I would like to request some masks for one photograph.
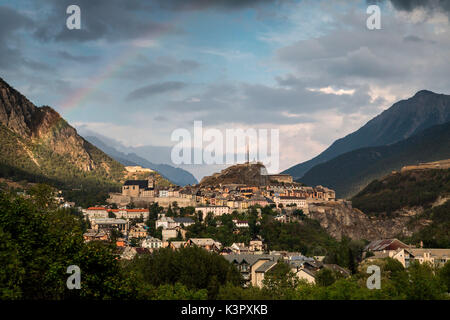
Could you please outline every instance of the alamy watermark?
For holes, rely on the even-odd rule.
[[[381,270],[379,266],[375,265],[368,266],[366,273],[371,274],[368,278],[366,282],[367,288],[372,290],[373,289],[381,289]]]
[[[77,5],[71,5],[67,7],[66,12],[66,13],[71,15],[66,19],[66,25],[69,30],[77,29],[77,30],[81,29],[81,10],[79,6]]]
[[[377,30],[381,29],[381,10],[379,6],[377,5],[370,5],[369,7],[368,5],[366,12],[369,16],[366,21],[366,25],[369,30],[373,30],[377,29]]]
[[[173,148],[171,154],[171,159],[174,164],[205,164],[209,165],[216,164],[230,164],[258,161],[263,163],[269,172],[278,172],[279,168],[279,129],[256,129],[252,128],[244,129],[226,129],[224,134],[221,130],[214,128],[203,129],[202,121],[194,121],[193,136],[188,129],[183,128],[179,128],[173,131],[171,137],[172,141],[178,142]]]
[[[66,282],[66,285],[69,290],[76,289],[81,289],[81,272],[80,268],[76,265],[70,265],[67,269],[66,273],[71,274],[68,278]]]

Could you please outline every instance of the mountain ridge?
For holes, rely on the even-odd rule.
[[[306,173],[300,181],[308,185],[316,185],[320,184],[336,190],[336,197],[348,197],[358,192],[372,181],[401,168],[407,165],[415,165],[421,162],[425,162],[436,161],[450,158],[450,121],[446,123],[430,127],[406,139],[390,145],[374,147],[368,147],[355,150],[342,154],[326,162],[316,165]]]
[[[185,170],[165,164],[157,164],[153,163],[142,157],[134,153],[130,153],[126,154],[118,150],[114,147],[109,145],[101,139],[97,137],[93,136],[87,136],[84,138],[117,161],[127,166],[133,166],[138,165],[158,171],[161,175],[175,184],[182,186],[190,184],[197,184],[198,182],[192,174]]]
[[[438,94],[428,90],[420,90],[412,97],[396,102],[389,108],[370,120],[359,129],[335,141],[324,151],[317,156],[309,160],[291,167],[283,172],[291,175],[296,179],[302,178],[308,171],[316,165],[330,160],[344,153],[361,148],[386,145],[392,144],[405,139],[425,129],[437,124],[441,124],[450,121],[450,95]]]
[[[1,169],[0,174],[5,177],[25,178],[42,182],[51,182],[69,188],[82,186],[101,187],[107,189],[117,187],[123,178],[124,166],[111,158],[80,136],[75,129],[67,121],[63,119],[57,111],[48,106],[37,107],[18,91],[0,78],[0,134],[1,138],[0,151],[0,161]]]

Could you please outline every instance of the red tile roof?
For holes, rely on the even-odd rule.
[[[408,248],[410,247],[397,239],[383,239],[381,240],[377,240],[373,241],[366,246],[364,250],[367,251],[375,251],[392,250],[396,250],[400,248]]]
[[[122,210],[123,209],[109,209],[102,207],[90,207],[86,210],[106,210],[110,212],[118,212]],[[147,213],[150,211],[147,209],[124,209],[128,212],[140,212]]]

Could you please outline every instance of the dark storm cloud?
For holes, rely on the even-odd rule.
[[[167,106],[167,111],[180,112],[188,110],[200,118],[211,123],[244,122],[249,124],[258,123],[288,124],[310,122],[309,115],[330,112],[346,115],[351,114],[373,115],[379,112],[380,108],[387,108],[391,102],[426,88],[441,92],[447,92],[450,84],[448,58],[450,54],[450,42],[447,30],[442,33],[435,33],[433,28],[423,28],[422,24],[408,23],[393,16],[383,17],[383,30],[371,31],[366,28],[366,15],[353,11],[346,14],[337,16],[336,27],[327,33],[314,38],[297,41],[277,50],[277,59],[289,67],[289,74],[276,77],[277,86],[260,84],[238,83],[233,85],[209,86],[203,94],[197,94],[178,101],[170,101]]]
[[[140,81],[151,78],[161,78],[173,74],[181,74],[190,72],[200,67],[200,64],[194,60],[184,59],[179,60],[171,56],[162,56],[151,59],[145,56],[140,55],[129,65],[117,73],[117,78],[136,80]]]
[[[17,31],[17,30],[29,28],[33,25],[33,21],[27,17],[8,7],[0,6],[0,36],[4,36],[11,32]]]
[[[87,41],[105,39],[111,42],[126,39],[134,39],[142,37],[151,38],[163,34],[183,34],[182,30],[169,22],[159,21],[158,13],[162,10],[171,11],[215,9],[220,10],[235,10],[260,7],[260,5],[275,2],[271,0],[156,0],[152,1],[132,0],[76,0],[40,0],[35,2],[39,8],[46,7],[48,14],[41,22],[35,32],[37,38],[44,41],[50,40],[67,42],[74,41]],[[78,5],[81,10],[81,30],[68,30],[65,25],[68,15],[66,11],[67,7],[73,4]]]
[[[81,63],[91,63],[96,61],[100,58],[97,56],[88,56],[78,55],[74,55],[66,51],[62,50],[58,51],[57,55],[62,58],[71,61],[73,61]]]
[[[48,65],[23,56],[20,48],[23,44],[23,38],[20,34],[21,31],[28,31],[33,29],[35,25],[34,21],[11,8],[0,6],[0,69],[7,70],[15,70],[17,73],[20,68],[26,67],[34,71],[52,72],[52,68]]]
[[[231,10],[235,10],[247,8],[254,8],[258,6],[275,2],[274,0],[157,0],[156,2],[163,8],[167,9],[176,10],[202,10],[211,8],[216,9]]]
[[[422,42],[425,41],[421,38],[417,36],[413,35],[409,35],[407,36],[406,36],[402,39],[406,42]]]
[[[24,62],[24,59],[17,47],[16,48],[17,40],[16,36],[18,31],[31,28],[33,24],[32,20],[10,8],[6,7],[0,6],[0,68],[10,69],[16,65]]]
[[[390,0],[394,7],[400,10],[411,11],[417,8],[421,8],[435,10],[442,10],[450,14],[450,1],[446,0]]]
[[[430,11],[442,11],[450,15],[450,0],[389,0],[397,10],[407,11],[409,12],[415,9],[419,8],[424,9]],[[372,4],[380,3],[388,0],[367,0],[367,3]]]
[[[155,13],[154,7],[151,2],[134,0],[120,1],[122,0],[79,0],[75,1],[71,0],[53,0],[45,1],[41,0],[36,2],[39,6],[47,8],[48,16],[44,19],[40,19],[40,23],[34,35],[41,40],[48,41],[48,40],[63,41],[87,41],[92,40],[105,39],[111,42],[142,37],[150,38],[162,34],[167,34],[180,33],[181,31],[169,23],[155,21],[152,17]],[[79,5],[81,12],[81,30],[69,30],[66,26],[66,20],[69,15],[66,12],[67,7],[73,4]]]
[[[169,120],[165,117],[160,115],[156,116],[154,118],[155,121],[167,121]]]
[[[126,100],[130,101],[135,100],[142,99],[147,97],[156,95],[169,92],[177,91],[182,89],[187,86],[184,82],[172,81],[167,81],[169,82],[164,82],[152,84],[144,87],[139,88],[131,92],[127,95]]]
[[[275,87],[258,84],[248,84],[244,83],[236,84],[211,85],[201,94],[177,101],[172,101],[167,104],[166,110],[173,112],[182,112],[188,110],[197,117],[211,124],[242,122],[249,124],[271,123],[280,125],[300,123],[315,122],[309,115],[331,109],[335,109],[342,113],[358,111],[369,106],[375,108],[379,106],[383,101],[372,101],[368,93],[368,86],[351,87],[355,90],[352,94],[344,94],[340,95],[328,94],[318,91],[312,91],[305,87],[302,79],[291,77],[289,81],[289,86]]]

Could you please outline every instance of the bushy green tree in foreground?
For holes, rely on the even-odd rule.
[[[239,271],[221,256],[196,247],[188,247],[174,251],[168,248],[156,250],[153,254],[139,256],[129,262],[124,262],[126,271],[133,273],[137,276],[138,282],[148,287],[158,287],[162,285],[175,285],[178,283],[184,285],[190,290],[206,290],[209,298],[216,298],[220,286],[230,283],[236,286],[240,286],[241,280]],[[144,297],[148,294],[148,290],[141,290],[140,292]]]
[[[99,242],[84,243],[82,235],[83,231],[83,223],[80,218],[69,213],[64,210],[53,210],[52,203],[52,198],[48,193],[50,189],[43,187],[37,187],[31,197],[26,199],[5,193],[0,194],[0,237],[1,241],[0,262],[0,298],[5,299],[52,299],[93,298],[106,299],[131,297],[133,293],[130,282],[122,275],[119,264],[113,252],[114,248]],[[67,278],[71,275],[66,273],[67,269],[70,265],[78,265],[81,270],[81,290],[69,290],[66,285]]]

